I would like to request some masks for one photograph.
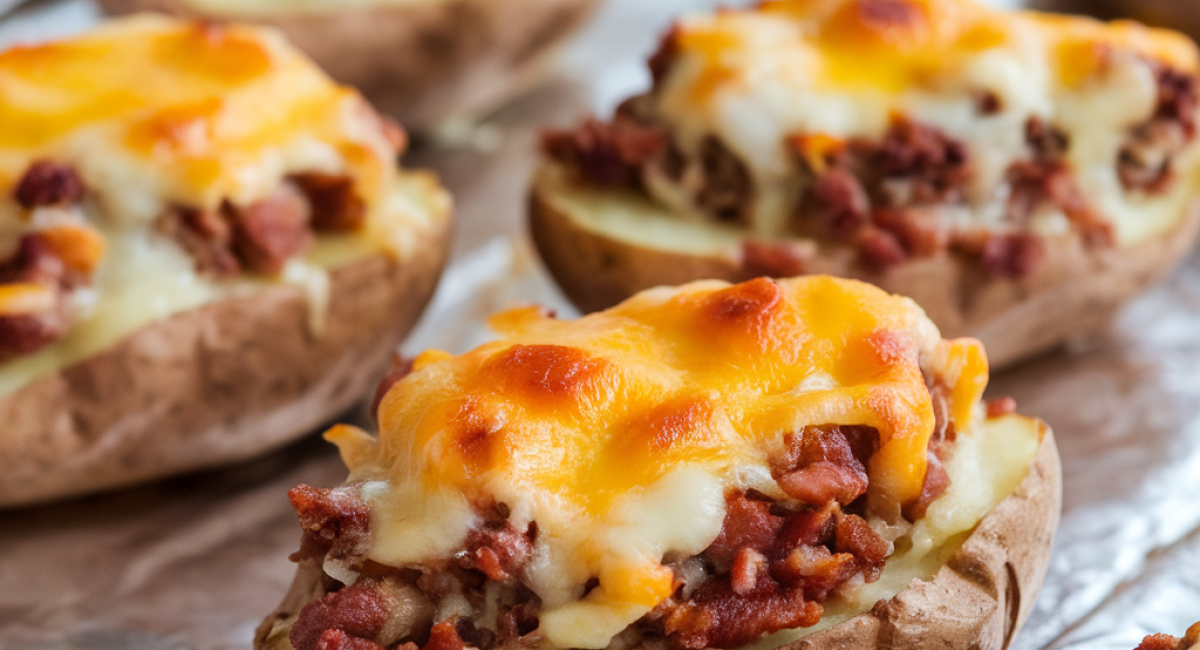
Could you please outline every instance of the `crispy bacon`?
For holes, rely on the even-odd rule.
[[[76,203],[82,199],[85,189],[82,181],[72,166],[48,160],[39,160],[32,163],[21,178],[15,188],[15,199],[23,208],[30,209],[41,206],[68,205]]]
[[[309,223],[311,211],[304,195],[292,186],[284,184],[268,197],[245,208],[240,208],[227,204],[224,211],[232,232],[231,247],[245,268],[254,272],[268,274],[279,273],[287,261],[305,250],[312,244],[313,238]]]
[[[57,311],[46,314],[26,314],[10,316],[0,316],[0,363],[16,357],[36,351],[60,338],[67,331],[67,322]]]
[[[608,124],[592,118],[587,120],[574,130],[560,131],[547,130],[541,134],[541,148],[547,156],[573,169],[583,178],[600,186],[618,188],[641,188],[641,170],[643,165],[663,154],[667,145],[666,132],[662,129],[642,126],[629,119],[617,119]]]
[[[318,231],[337,232],[352,232],[361,228],[366,220],[366,203],[355,193],[354,180],[348,176],[311,172],[291,176],[290,180],[297,185],[306,198],[311,210],[312,227]]]
[[[349,486],[327,489],[301,484],[288,492],[289,500],[299,516],[303,534],[300,550],[290,557],[293,561],[326,556],[341,558],[354,556],[368,540],[370,517],[369,506],[358,496],[356,487]]]
[[[345,637],[351,637],[372,642],[378,636],[387,621],[388,613],[384,600],[378,590],[372,586],[356,584],[325,595],[305,605],[300,612],[289,634],[289,639],[296,650],[319,650],[324,647],[342,650],[374,650],[371,645],[356,644]]]

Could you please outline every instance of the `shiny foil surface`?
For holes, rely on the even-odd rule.
[[[1181,633],[1200,618],[1200,254],[1194,254],[1165,284],[1134,301],[1109,330],[1059,352],[993,376],[989,397],[1014,396],[1022,413],[1041,417],[1054,427],[1064,464],[1064,513],[1049,571],[1034,612],[1012,646],[1018,650],[1132,650],[1146,633]],[[299,526],[285,494],[296,483],[333,487],[346,475],[333,447],[314,436],[267,457],[239,466],[54,505],[0,513],[0,649],[156,650],[248,648],[255,626],[281,599],[295,570],[286,557],[299,545]],[[403,348],[411,354],[431,346],[459,353],[489,338],[484,316],[512,304],[540,302],[569,317],[574,315],[532,254],[524,229],[524,201],[539,125],[567,125],[590,111],[608,111],[619,100],[649,83],[642,62],[673,13],[717,3],[692,0],[613,0],[563,56],[557,71],[547,82],[478,125],[451,125],[418,146],[405,164],[436,168],[457,200],[456,256],[423,323]],[[0,41],[9,42],[77,30],[95,19],[95,10],[85,1],[40,4],[0,24]],[[359,411],[343,418],[368,425]]]

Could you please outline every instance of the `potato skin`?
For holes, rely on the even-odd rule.
[[[1193,203],[1177,227],[1131,247],[1088,248],[1076,237],[1047,240],[1045,258],[1031,276],[1017,280],[990,278],[976,262],[947,252],[932,257],[910,261],[879,273],[855,264],[848,250],[822,251],[804,264],[804,273],[821,273],[863,280],[890,292],[913,297],[948,339],[970,335],[983,341],[992,367],[1000,368],[1061,345],[1072,338],[1101,329],[1128,299],[1164,278],[1191,247],[1200,228],[1200,201]],[[530,200],[530,230],[542,259],[570,300],[585,313],[607,308],[642,290],[658,285],[672,285],[708,278],[739,282],[761,275],[763,271],[749,269],[740,250],[735,249],[712,255],[695,255],[656,249],[586,229],[556,199],[556,184],[541,173],[533,187]]]
[[[157,11],[184,17],[257,23],[276,27],[337,81],[359,88],[376,108],[399,119],[409,130],[426,129],[450,117],[478,115],[529,87],[549,62],[550,56],[590,15],[600,0],[448,0],[416,4],[371,6],[321,12],[266,15],[219,15],[203,12],[187,0],[99,0],[104,12],[115,14],[142,11]]]
[[[448,251],[448,219],[442,219],[439,227],[424,232],[411,258],[398,262],[380,253],[333,270],[324,331],[315,337],[309,326],[309,304],[301,287],[278,285],[183,312],[137,331],[101,353],[0,398],[0,445],[0,507],[18,506],[115,487],[245,459],[305,435],[365,398],[384,371],[395,347],[414,324],[434,290]]]
[[[930,581],[915,581],[890,600],[880,600],[871,610],[835,626],[784,645],[777,650],[923,650],[972,648],[999,650],[1007,648],[1032,609],[1046,571],[1061,512],[1062,486],[1061,465],[1053,433],[1042,424],[1045,433],[1029,472],[1016,489],[985,516],[960,547]],[[310,559],[300,563],[293,583],[280,606],[256,630],[254,650],[294,650],[287,635],[302,606],[323,594],[323,570],[318,562]]]

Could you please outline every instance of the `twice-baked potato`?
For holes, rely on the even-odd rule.
[[[355,649],[656,648],[663,650],[718,648],[1006,648],[1026,618],[1041,584],[1059,514],[1061,483],[1054,438],[1044,423],[1014,414],[1012,401],[980,402],[989,374],[983,349],[975,339],[944,340],[915,303],[857,281],[810,275],[778,282],[762,278],[734,286],[717,280],[646,291],[609,310],[564,323],[533,307],[500,314],[491,321],[504,337],[458,357],[432,350],[416,358],[409,374],[386,386],[377,410],[379,437],[342,425],[327,432],[351,470],[346,485],[331,490],[301,485],[289,493],[303,530],[297,577],[282,605],[259,628],[254,647],[263,650]]]
[[[359,88],[378,109],[401,120],[409,128],[421,130],[452,117],[474,117],[525,89],[537,79],[561,44],[590,16],[598,0],[304,0],[99,0],[100,5],[110,14],[154,10],[185,17],[255,23],[277,28],[338,81]]]
[[[549,131],[543,137],[544,163],[532,186],[531,222],[539,252],[570,298],[584,310],[600,309],[646,287],[708,277],[731,280],[818,272],[858,278],[915,298],[946,334],[980,337],[997,367],[1041,351],[1102,325],[1125,300],[1167,273],[1194,241],[1198,226],[1197,51],[1183,36],[1123,23],[990,9],[966,0],[771,0],[755,8],[683,17],[651,60],[654,89],[623,104],[609,124],[590,119],[573,131]]]
[[[379,116],[353,89],[338,86],[276,34],[245,26],[221,26],[146,16],[113,21],[75,39],[0,52],[0,319],[0,421],[4,421],[0,469],[0,507],[82,493],[242,459],[309,432],[359,401],[386,370],[386,357],[417,318],[435,285],[446,257],[450,201],[433,176],[395,167],[405,132]]]

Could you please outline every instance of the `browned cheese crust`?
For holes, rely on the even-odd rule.
[[[245,459],[298,438],[346,410],[367,395],[382,374],[394,348],[413,325],[434,290],[448,251],[448,222],[444,219],[421,236],[413,256],[399,263],[379,253],[330,272],[330,300],[319,335],[310,328],[310,305],[301,287],[279,285],[181,313],[137,331],[104,352],[0,398],[0,417],[5,454],[0,455],[0,506],[16,506],[104,489]]]
[[[493,0],[447,0],[440,2],[358,7],[346,10],[264,16],[218,15],[202,12],[186,0],[100,0],[100,4],[109,15],[141,11],[158,11],[185,17],[259,23],[276,27],[337,81],[359,88],[377,109],[398,118],[409,130],[422,130],[450,117],[478,115],[532,86],[557,50],[591,14],[599,0],[527,0],[500,2]]]
[[[913,297],[947,338],[968,336],[980,339],[988,351],[989,363],[997,369],[1103,327],[1127,300],[1166,276],[1190,248],[1200,226],[1200,203],[1193,203],[1177,227],[1130,247],[1088,247],[1076,236],[1045,239],[1045,257],[1029,276],[1013,279],[990,277],[976,262],[945,251],[930,257],[911,260],[879,272],[857,263],[849,247],[825,249],[803,261],[803,268],[789,268],[789,259],[801,256],[789,252],[786,244],[761,244],[765,249],[748,256],[746,247],[706,256],[656,249],[589,230],[557,200],[553,184],[540,181],[533,188],[530,203],[530,229],[542,259],[572,302],[586,313],[607,308],[637,292],[654,286],[681,284],[705,277],[737,282],[763,275],[782,277],[804,273],[822,273],[868,281],[890,292]]]
[[[833,627],[783,646],[779,650],[887,649],[892,650],[932,650],[940,648],[973,648],[1000,650],[1007,648],[1031,611],[1048,565],[1053,537],[1060,517],[1062,484],[1060,460],[1053,433],[1047,430],[1029,472],[1016,489],[985,517],[930,581],[916,581],[890,600],[879,601],[872,610]],[[259,625],[254,642],[254,650],[293,650],[287,634],[303,606],[325,593],[324,573],[314,559],[301,562],[292,585],[280,606]]]

